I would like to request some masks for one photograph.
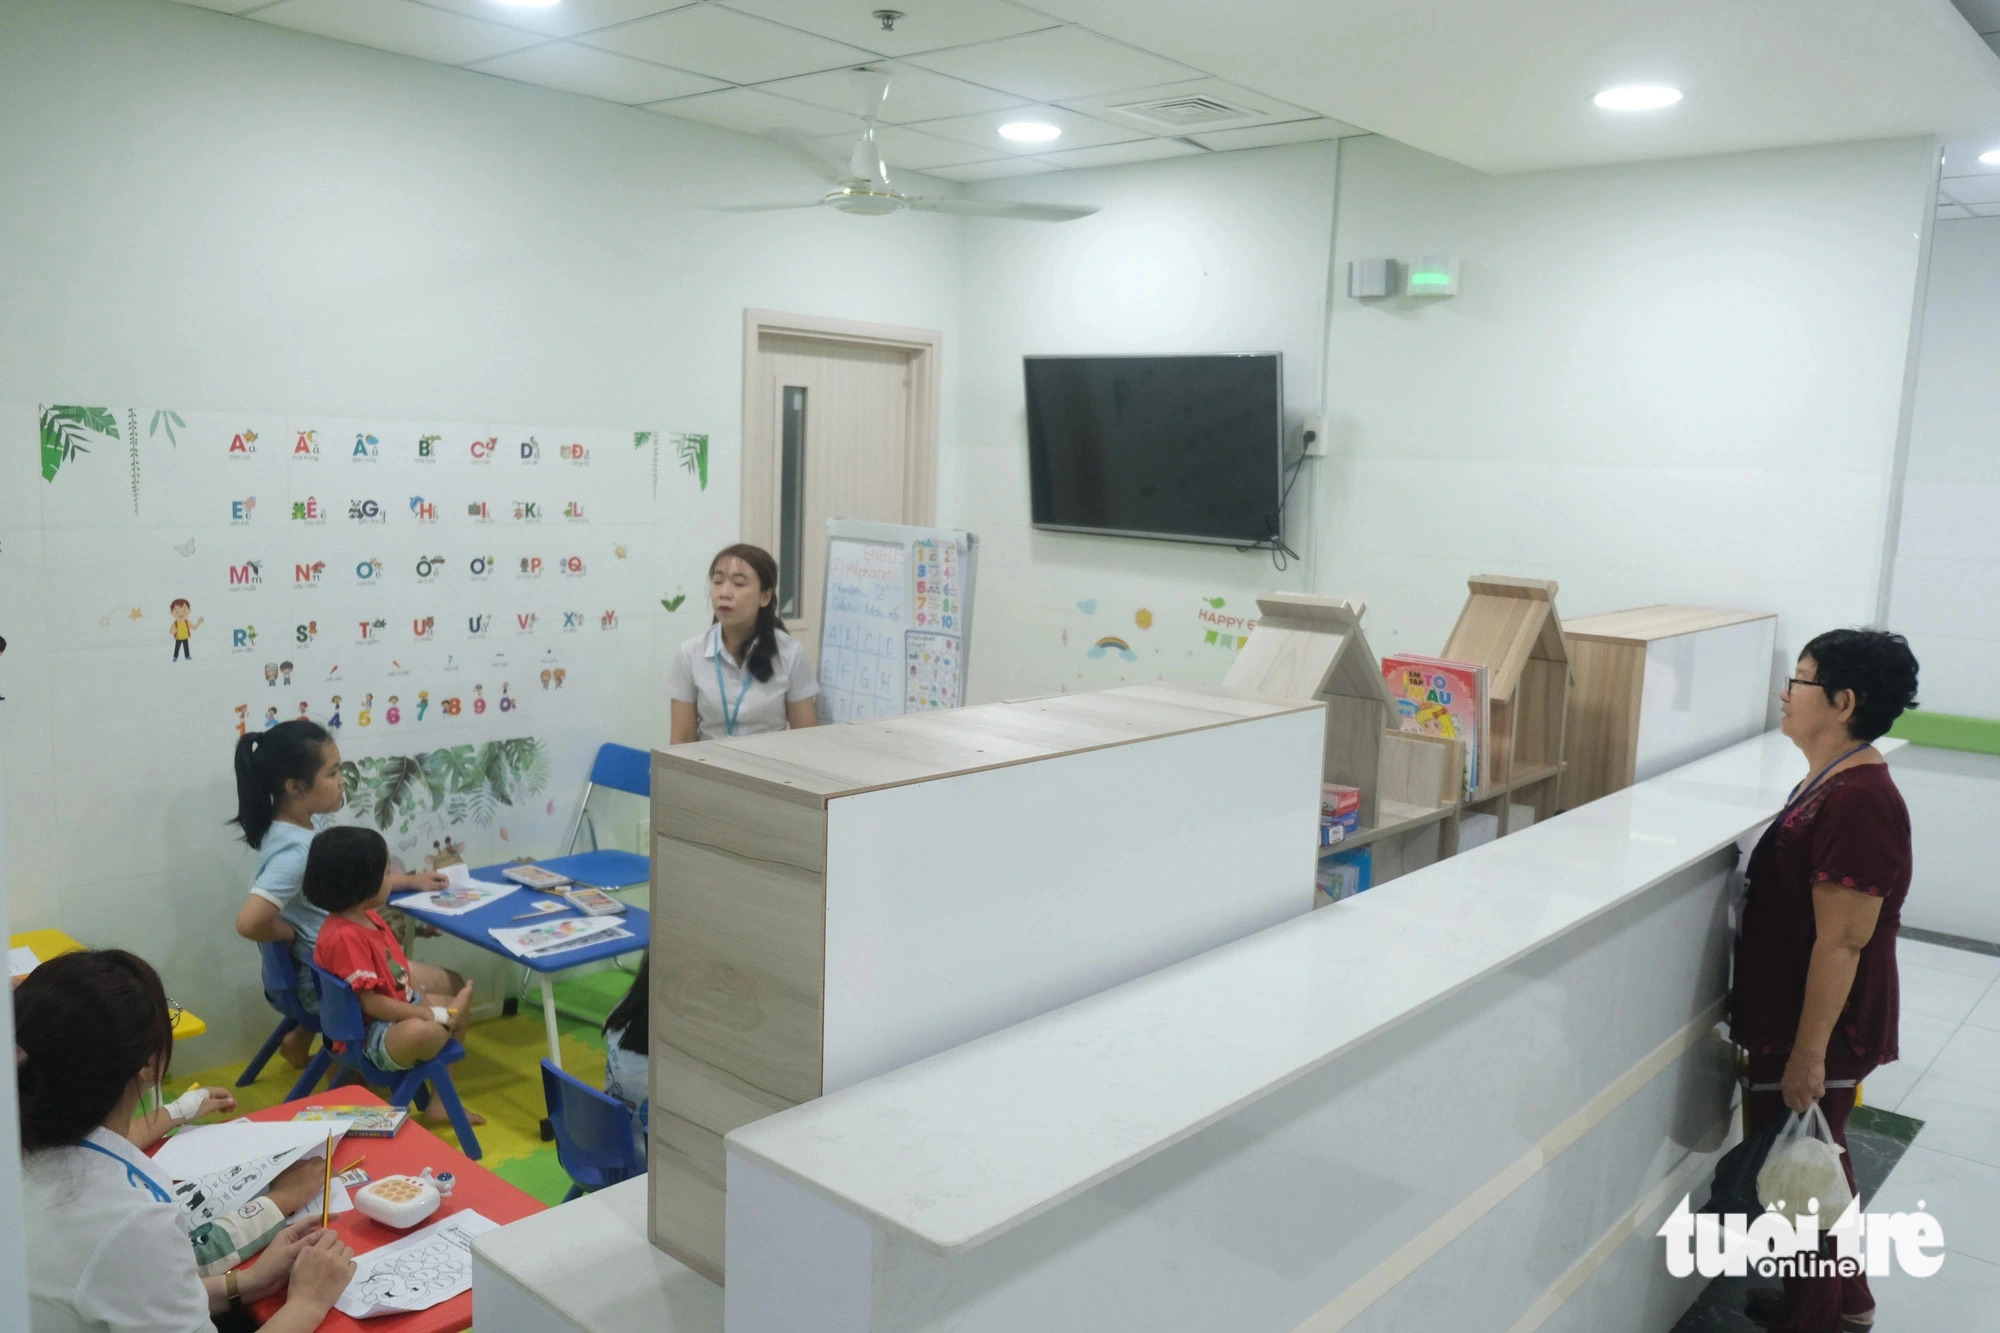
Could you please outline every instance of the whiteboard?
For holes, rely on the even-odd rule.
[[[840,723],[964,704],[978,540],[972,533],[957,530],[835,519],[829,520],[819,659],[821,722]]]

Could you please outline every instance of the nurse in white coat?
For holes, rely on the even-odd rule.
[[[136,955],[114,950],[69,954],[42,964],[15,990],[16,1073],[19,1090],[31,1329],[44,1333],[215,1333],[211,1319],[290,1283],[287,1304],[262,1327],[269,1333],[311,1333],[327,1315],[354,1272],[352,1252],[335,1234],[308,1223],[286,1230],[248,1269],[204,1280],[166,1181],[127,1137],[142,1092],[159,1086],[172,1055],[171,1014],[157,973]]]

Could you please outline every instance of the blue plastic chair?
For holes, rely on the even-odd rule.
[[[650,883],[650,862],[647,856],[620,850],[599,848],[595,827],[587,812],[591,793],[599,786],[650,799],[651,754],[647,751],[610,743],[600,746],[582,796],[565,852],[564,872],[579,882],[607,889]],[[591,843],[590,851],[578,855],[575,848],[587,824]]]
[[[350,985],[315,965],[312,969],[318,983],[321,1031],[326,1041],[326,1059],[356,1073],[364,1083],[390,1087],[389,1104],[408,1108],[426,1083],[441,1098],[465,1156],[477,1160],[483,1154],[451,1080],[448,1066],[465,1058],[465,1049],[457,1039],[450,1039],[437,1055],[406,1071],[383,1069],[365,1055],[367,1020]],[[289,1100],[308,1095],[325,1069],[317,1056],[302,1087],[295,1087]],[[337,1041],[347,1049],[334,1053],[331,1048]]]
[[[559,1161],[574,1183],[563,1202],[646,1173],[646,1166],[634,1128],[634,1113],[623,1101],[583,1082],[560,1069],[546,1057],[541,1060],[542,1079],[549,1120],[553,1126]]]
[[[301,1001],[297,968],[288,943],[260,942],[258,946],[262,971],[262,986],[271,1002],[281,1015],[281,1021],[236,1081],[236,1087],[248,1086],[255,1082],[286,1036],[293,1031],[302,1028],[315,1035],[321,1034],[319,1019]],[[322,1043],[317,1074],[309,1063],[307,1077],[294,1087],[287,1100],[303,1095],[325,1070],[330,1060]]]

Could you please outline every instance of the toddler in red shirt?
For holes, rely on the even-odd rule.
[[[412,983],[410,963],[396,937],[375,909],[387,904],[391,885],[387,844],[377,831],[359,827],[338,827],[322,831],[312,842],[303,875],[302,892],[310,903],[328,913],[314,949],[315,964],[350,985],[368,1022],[364,1049],[369,1061],[388,1071],[405,1071],[439,1053],[450,1039],[464,1035],[473,987],[468,981],[456,996],[423,993]],[[481,1117],[468,1114],[472,1123],[485,1123]]]

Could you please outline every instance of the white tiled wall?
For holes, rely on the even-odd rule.
[[[1902,916],[1907,925],[2000,944],[2000,887],[1996,887],[1995,870],[2000,861],[2000,757],[1911,746],[1897,753],[1894,760],[1894,777],[1911,811],[1915,863],[1913,885]]]

